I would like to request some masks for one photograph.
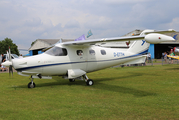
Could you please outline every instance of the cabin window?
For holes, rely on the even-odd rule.
[[[76,51],[78,56],[82,56],[83,55],[83,51],[82,50],[78,50]]]
[[[54,47],[45,52],[46,53],[50,55],[57,56],[66,56],[67,54],[67,50],[64,48],[56,47]]]
[[[95,55],[95,51],[93,50],[89,50],[89,52],[91,55]]]
[[[104,55],[106,55],[106,51],[105,50],[101,50],[101,54]]]

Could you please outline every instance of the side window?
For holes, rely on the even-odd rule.
[[[105,50],[101,50],[101,54],[104,55],[106,55],[106,51]]]
[[[64,48],[56,47],[54,47],[50,49],[45,52],[46,53],[50,55],[57,56],[66,56],[68,54],[66,49]]]
[[[67,54],[67,49],[63,48],[62,49],[63,53],[62,51],[62,56],[66,56],[68,53]]]
[[[95,51],[91,49],[90,51],[89,49],[89,53],[92,55],[95,55]]]
[[[76,52],[78,56],[82,56],[83,55],[83,51],[81,50],[77,50]]]

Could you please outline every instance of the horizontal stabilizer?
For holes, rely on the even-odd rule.
[[[176,31],[172,29],[167,29],[169,30],[162,30],[158,31],[156,30],[145,32],[145,34],[156,33],[163,34],[176,32]]]

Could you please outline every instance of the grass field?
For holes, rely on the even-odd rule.
[[[54,77],[52,80],[38,79],[33,80],[36,84],[36,88],[32,89],[28,89],[27,86],[28,82],[30,82],[27,77],[20,76],[15,73],[13,78],[9,78],[8,73],[0,73],[0,120],[9,119],[17,119],[21,120],[36,119],[50,120],[55,119],[80,119],[84,120],[88,119],[121,120],[125,119],[132,120],[136,119],[139,120],[147,120],[154,119],[158,120],[179,119],[179,65],[169,65],[160,66],[162,65],[138,67],[110,68],[88,74],[88,77],[94,80],[94,86],[86,86],[86,83],[83,81],[76,81],[72,83],[59,77]]]

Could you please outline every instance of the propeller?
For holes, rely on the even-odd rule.
[[[13,78],[13,71],[12,64],[11,64],[9,67],[9,77],[11,74]],[[9,58],[9,61],[12,63],[12,62],[11,54],[10,47],[9,48],[9,55],[7,50],[7,54]]]
[[[4,66],[9,67],[9,76],[11,76],[11,74],[13,78],[13,73],[12,62],[11,55],[10,46],[9,48],[9,52],[7,51],[6,61],[1,64]]]

